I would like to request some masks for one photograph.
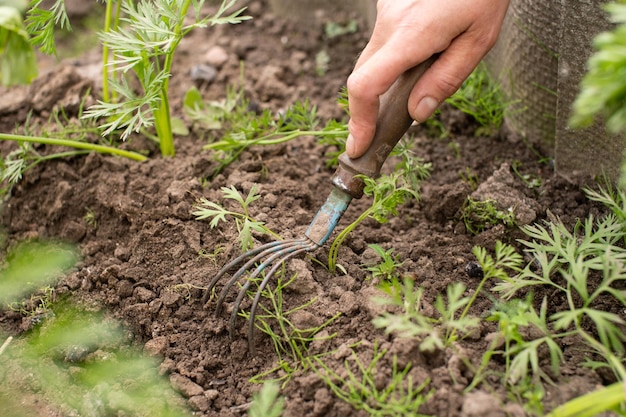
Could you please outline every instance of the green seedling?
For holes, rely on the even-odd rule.
[[[371,272],[373,279],[380,278],[386,280],[390,280],[396,277],[396,269],[401,266],[402,262],[399,261],[398,256],[393,256],[393,248],[386,250],[379,245],[375,244],[371,244],[367,246],[374,251],[381,259],[380,263],[366,267],[367,271]]]
[[[529,377],[528,371],[531,370],[533,377],[540,377],[550,382],[549,376],[540,368],[540,349],[547,348],[550,356],[551,371],[554,375],[558,375],[561,363],[563,363],[563,353],[548,326],[547,309],[547,298],[542,301],[540,312],[536,312],[532,305],[532,294],[525,300],[512,300],[506,303],[496,303],[495,308],[486,320],[498,322],[499,334],[504,340],[503,354],[505,358],[505,380],[512,385]],[[531,340],[525,340],[523,329],[530,329],[534,329],[535,337]],[[563,334],[558,337],[567,336]]]
[[[479,178],[478,178],[477,174],[473,173],[469,167],[466,167],[464,172],[460,173],[460,176],[463,181],[469,185],[471,190],[476,190],[478,186],[479,182]]]
[[[418,411],[433,393],[424,393],[431,380],[427,379],[415,387],[412,377],[408,374],[411,368],[410,364],[403,369],[398,369],[397,356],[393,357],[390,380],[383,388],[377,383],[375,378],[379,361],[387,354],[386,350],[380,350],[375,343],[371,363],[364,364],[353,349],[350,359],[344,362],[346,377],[341,376],[327,365],[320,359],[316,360],[315,372],[327,385],[338,398],[349,404],[356,410],[364,410],[368,415],[377,417],[390,416],[403,417],[407,416],[416,417],[425,416]]]
[[[334,338],[337,334],[332,334],[322,338],[315,335],[321,331],[337,319],[342,313],[338,313],[320,325],[312,328],[301,329],[296,326],[290,318],[295,313],[306,309],[316,301],[317,296],[303,304],[288,310],[284,310],[283,299],[283,291],[296,280],[297,275],[293,275],[290,279],[284,281],[285,272],[284,268],[277,276],[277,282],[274,290],[267,286],[262,293],[262,298],[269,301],[270,306],[258,305],[262,312],[255,316],[255,325],[257,329],[269,336],[278,356],[278,364],[274,367],[253,377],[250,382],[263,383],[266,378],[277,373],[279,374],[278,380],[282,380],[284,387],[296,373],[308,370],[313,362],[321,357],[332,353],[310,354],[309,347],[312,342]],[[250,321],[249,312],[242,311],[239,315]],[[260,284],[262,277],[256,279],[255,283]],[[249,294],[252,299],[255,295],[257,290]]]
[[[191,290],[196,289],[202,291],[206,291],[208,287],[204,286],[200,286],[189,283],[180,283],[182,284],[177,284],[171,287],[171,290],[182,295],[185,300],[190,300],[192,296]]]
[[[465,202],[461,210],[461,216],[460,218],[463,222],[467,231],[475,236],[488,228],[495,225],[502,224],[507,227],[511,227],[515,225],[515,216],[511,207],[509,210],[503,211],[498,209],[495,202],[491,200],[479,201],[468,197]]]
[[[539,189],[542,185],[542,180],[540,177],[529,174],[522,174],[519,169],[521,165],[520,161],[515,161],[511,164],[511,168],[516,176],[525,183],[529,189]]]
[[[65,7],[65,0],[56,0],[48,7],[42,7],[43,0],[33,0],[29,5],[25,20],[28,33],[31,35],[31,43],[36,46],[44,53],[50,55],[57,55],[56,45],[54,35],[56,25],[65,30],[71,31],[72,29]]]
[[[97,219],[95,213],[92,209],[88,208],[86,208],[86,212],[84,216],[83,215],[83,220],[87,226],[89,226],[94,229],[96,229],[98,224]]]
[[[603,177],[602,181],[603,185],[600,185],[597,190],[590,188],[584,188],[584,191],[588,199],[602,203],[606,207],[612,212],[620,223],[626,224],[626,194],[623,188],[619,187],[614,187],[611,183],[609,179]],[[626,230],[624,230],[625,240],[626,238]]]
[[[119,25],[101,33],[101,40],[113,57],[109,64],[113,78],[109,80],[109,86],[119,99],[115,102],[102,100],[88,110],[83,116],[106,120],[101,126],[104,136],[120,130],[122,139],[126,139],[133,133],[154,125],[162,156],[174,156],[173,125],[169,101],[169,84],[176,50],[182,39],[193,29],[222,24],[238,24],[250,18],[242,15],[244,8],[228,13],[229,9],[235,5],[236,0],[223,0],[214,15],[202,16],[204,0],[160,0],[152,1],[142,0],[138,2],[120,0],[122,16]],[[129,74],[140,84],[140,94],[136,92],[131,86]],[[186,20],[189,10],[193,10],[192,20]]]
[[[30,332],[14,337],[0,336],[5,341],[0,349],[0,354],[7,353],[3,360],[3,366],[13,370],[0,387],[0,395],[3,405],[3,413],[17,411],[17,415],[31,415],[20,400],[22,392],[18,392],[13,388],[14,378],[28,377],[28,386],[33,388],[50,404],[61,407],[67,415],[93,415],[93,411],[129,415],[148,415],[158,417],[180,417],[188,415],[180,397],[175,394],[167,381],[158,375],[158,364],[129,347],[119,324],[93,313],[83,311],[67,303],[52,302],[52,287],[62,275],[70,270],[78,259],[78,254],[74,248],[64,245],[39,242],[35,243],[22,243],[6,256],[0,275],[0,304],[44,306],[53,313],[41,323],[36,332]],[[19,301],[35,289],[46,285],[43,298],[32,294],[30,300],[39,299],[36,303]],[[88,358],[89,354],[96,351],[107,354]],[[29,315],[33,306],[28,306]]]
[[[284,409],[285,399],[280,396],[280,388],[278,384],[273,381],[268,381],[264,383],[259,392],[253,395],[252,403],[248,412],[248,417],[280,417],[283,413]]]
[[[50,312],[50,308],[54,300],[54,287],[46,286],[31,294],[28,300],[11,302],[7,306],[10,310],[18,312],[24,316],[34,317],[35,316],[46,315]]]
[[[624,238],[624,224],[611,214],[600,220],[594,220],[591,216],[584,221],[579,221],[571,233],[556,217],[545,226],[525,226],[521,229],[533,240],[520,242],[526,247],[526,253],[534,260],[513,277],[503,277],[492,289],[511,299],[518,291],[531,289],[537,286],[545,286],[564,296],[567,301],[567,309],[553,313],[546,318],[543,312],[538,316],[547,323],[541,327],[546,333],[550,328],[553,339],[573,335],[579,336],[589,348],[599,354],[606,362],[589,362],[593,366],[608,366],[622,380],[626,375],[623,365],[619,359],[623,354],[625,337],[622,328],[624,320],[617,314],[597,307],[600,300],[609,298],[626,307],[626,297],[619,288],[626,277],[624,263],[626,252],[621,245]],[[557,347],[548,345],[554,359],[557,355]],[[546,339],[542,338],[545,343],[549,344]]]
[[[593,417],[609,411],[613,411],[619,415],[626,415],[626,409],[625,405],[626,395],[624,391],[624,382],[620,381],[611,385],[573,399],[551,411],[546,417]]]
[[[400,145],[397,149],[403,161],[397,165],[395,171],[388,175],[383,175],[377,179],[373,179],[361,176],[365,184],[364,191],[365,195],[374,199],[372,205],[366,210],[353,222],[340,232],[332,243],[329,250],[328,267],[331,272],[335,272],[336,268],[339,249],[350,233],[362,222],[367,218],[371,218],[381,223],[387,223],[390,217],[397,215],[397,208],[410,198],[418,200],[421,181],[428,177],[430,170],[430,164],[426,164],[420,159],[414,156],[409,149]]]
[[[379,288],[387,296],[374,298],[375,303],[385,306],[399,307],[401,313],[385,312],[373,319],[374,326],[385,330],[385,333],[393,333],[406,338],[420,338],[420,350],[430,352],[443,349],[449,346],[458,339],[458,334],[462,338],[476,329],[479,323],[478,318],[459,313],[470,305],[470,297],[462,297],[466,287],[459,282],[446,287],[447,303],[441,295],[437,296],[434,305],[439,317],[430,317],[422,312],[422,303],[423,291],[422,287],[414,288],[414,281],[410,278],[406,278],[401,282],[396,279],[381,283]]]
[[[196,217],[197,220],[211,219],[210,226],[212,228],[216,227],[220,222],[226,222],[227,216],[234,218],[239,233],[238,239],[242,253],[252,248],[254,243],[253,232],[268,234],[280,240],[278,235],[266,227],[263,222],[257,221],[252,218],[249,211],[249,205],[261,197],[257,193],[257,189],[256,185],[252,186],[248,194],[245,198],[232,184],[230,187],[222,187],[221,190],[225,199],[235,201],[241,209],[241,212],[229,210],[218,204],[210,201],[204,198],[200,198],[196,203],[192,212]]]
[[[331,120],[322,128],[317,130],[321,122],[317,114],[316,107],[311,105],[308,101],[298,102],[291,106],[282,114],[277,117],[269,110],[265,110],[259,115],[248,109],[248,105],[241,94],[233,111],[223,111],[232,107],[235,101],[231,99],[226,101],[222,108],[218,105],[198,104],[196,100],[189,99],[188,108],[192,108],[211,114],[209,120],[215,120],[220,129],[220,140],[205,145],[204,149],[216,151],[213,158],[220,164],[213,173],[213,177],[239,157],[242,152],[252,146],[261,145],[265,146],[281,144],[303,136],[312,136],[324,140],[330,140],[347,137],[347,125]]]
[[[7,86],[19,84],[28,84],[38,75],[37,64],[37,60],[32,47],[29,41],[29,36],[25,28],[22,20],[21,11],[16,6],[6,5],[0,5],[0,84]]]
[[[470,115],[481,127],[475,131],[475,135],[492,135],[497,132],[500,128],[504,119],[506,109],[512,103],[508,103],[499,84],[494,81],[489,74],[485,64],[481,63],[470,75],[464,82],[457,92],[447,99],[446,102],[464,113]]]

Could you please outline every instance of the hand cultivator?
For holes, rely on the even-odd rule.
[[[377,121],[376,133],[371,145],[364,155],[353,160],[344,153],[339,158],[339,165],[332,179],[334,187],[327,199],[314,218],[302,238],[271,242],[240,255],[222,268],[210,283],[203,299],[203,303],[207,302],[217,282],[229,271],[241,265],[223,288],[217,300],[216,315],[220,313],[224,301],[228,292],[239,279],[246,277],[247,279],[241,288],[234,304],[230,319],[229,333],[233,338],[236,318],[241,304],[252,282],[271,266],[261,282],[251,306],[248,333],[248,350],[254,352],[254,319],[261,295],[271,278],[285,261],[305,252],[314,251],[326,242],[353,198],[360,198],[363,194],[364,183],[358,175],[376,178],[380,173],[381,168],[391,151],[413,122],[407,110],[408,97],[413,86],[436,58],[432,58],[404,73],[380,99],[380,109]]]

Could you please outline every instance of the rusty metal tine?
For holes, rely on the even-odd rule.
[[[254,344],[254,324],[256,313],[262,293],[272,277],[285,261],[289,260],[289,259],[309,250],[317,246],[313,243],[308,245],[288,254],[279,262],[273,265],[272,269],[267,274],[259,286],[251,307],[248,326],[248,349],[251,354],[254,354],[255,349]]]
[[[299,244],[300,239],[291,239],[293,240],[281,241],[281,245],[262,245],[267,247],[266,248],[244,264],[231,278],[225,285],[222,290],[216,304],[215,314],[217,315],[220,313],[222,305],[226,297],[228,292],[232,287],[246,272],[253,265],[261,259],[271,254],[281,250],[286,246],[288,247]],[[261,272],[266,266],[266,262],[262,262],[257,269]]]
[[[234,303],[229,326],[229,334],[233,335],[234,331],[235,323],[239,308],[248,288],[250,287],[250,283],[268,266],[278,259],[288,255],[285,259],[282,259],[274,265],[281,265],[284,260],[288,259],[290,254],[294,252],[297,252],[304,247],[303,245],[307,243],[308,238],[303,238],[291,241],[285,246],[272,252],[271,256],[257,267],[247,278],[247,282],[242,286]],[[270,270],[275,272],[275,267]],[[268,279],[267,275],[264,280],[264,281]],[[269,275],[271,278],[272,271]]]
[[[280,245],[284,241],[272,241],[244,253],[240,255],[231,261],[223,267],[220,270],[211,281],[208,286],[205,294],[202,301],[204,306],[208,300],[211,294],[213,288],[224,274],[247,258],[255,255],[269,248]]]

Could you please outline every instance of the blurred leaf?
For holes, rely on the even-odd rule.
[[[37,61],[33,50],[29,42],[29,37],[24,27],[20,13],[18,9],[14,7],[0,5],[0,84],[5,85],[28,84],[37,76]]]
[[[73,266],[78,261],[78,254],[74,249],[67,245],[32,242],[21,244],[9,253],[5,261],[5,267],[0,273],[0,304],[16,301],[23,296],[53,282],[64,272]]]

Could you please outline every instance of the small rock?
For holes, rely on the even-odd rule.
[[[130,297],[133,293],[133,285],[130,281],[126,280],[123,280],[117,283],[117,293],[121,298],[125,298]]]
[[[351,291],[347,291],[342,294],[339,300],[339,310],[345,315],[349,317],[354,315],[358,312],[359,308],[359,304],[355,293]]]
[[[156,298],[156,294],[152,291],[144,287],[137,287],[134,292],[135,297],[141,301],[144,302],[148,302]]]
[[[474,261],[473,261],[466,263],[465,270],[466,274],[471,278],[482,279],[484,275],[483,269],[479,263]]]
[[[219,396],[219,391],[215,389],[210,389],[206,391],[205,392],[204,394],[207,399],[212,402],[213,401]]]
[[[144,350],[146,351],[149,356],[159,356],[164,353],[165,349],[168,345],[167,337],[163,336],[158,336],[146,342],[144,346]]]
[[[467,393],[463,402],[461,413],[461,417],[505,417],[506,415],[498,398],[488,393],[481,391]]]
[[[202,387],[194,382],[190,379],[179,374],[175,373],[170,376],[170,382],[175,390],[179,392],[188,399],[195,396],[203,395],[204,391]]]
[[[228,60],[229,56],[225,49],[220,46],[212,46],[208,51],[205,56],[206,63],[216,68],[221,68]]]
[[[160,298],[165,306],[170,307],[179,303],[182,297],[180,293],[170,290],[168,291],[163,291],[160,297]]]
[[[197,411],[205,412],[209,410],[210,404],[209,400],[203,395],[198,395],[196,396],[190,397],[188,401],[191,408]]]
[[[201,65],[196,65],[191,68],[189,73],[191,80],[195,81],[210,82],[214,81],[217,76],[217,69],[211,65],[199,64]]]

